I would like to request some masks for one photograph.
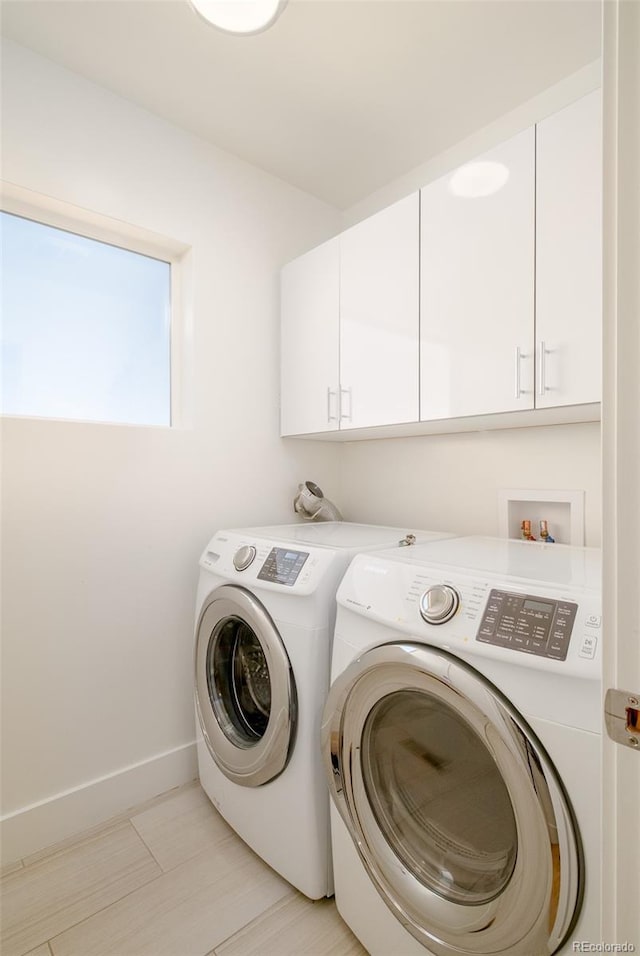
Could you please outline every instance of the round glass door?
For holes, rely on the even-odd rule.
[[[267,729],[271,710],[271,681],[266,657],[259,639],[247,622],[237,617],[230,617],[222,620],[210,637],[207,655],[207,682],[210,701],[219,723],[229,739],[238,747],[250,747],[263,737]]]
[[[264,608],[250,592],[234,586],[223,586],[214,591],[205,604],[198,623],[196,638],[196,707],[203,736],[212,758],[229,779],[243,786],[259,786],[275,778],[286,767],[293,745],[297,712],[297,700],[290,662],[274,623]]]
[[[365,723],[362,737],[362,771],[365,790],[379,829],[397,856],[423,885],[448,901],[470,905],[489,902],[503,891],[513,872],[517,850],[517,826],[508,790],[493,757],[476,734],[453,708],[419,691],[407,690],[388,695],[372,707]]]
[[[323,717],[322,742],[331,795],[373,885],[398,921],[435,956],[550,956],[563,946],[577,920],[585,887],[581,845],[571,808],[555,769],[532,731],[503,695],[470,666],[443,650],[411,642],[381,645],[361,654],[332,685]]]

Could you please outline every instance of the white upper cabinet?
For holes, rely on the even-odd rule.
[[[336,237],[290,263],[282,270],[281,287],[281,435],[289,435],[330,431],[339,428],[339,238]]]
[[[419,194],[415,193],[344,232],[340,237],[340,346],[341,430],[352,428],[418,421],[419,253]]]
[[[421,215],[421,420],[430,420],[534,408],[534,307],[535,151],[533,127],[423,189]]]
[[[419,249],[419,193],[415,193],[288,264],[283,270],[281,290],[281,435],[309,434],[418,421]]]
[[[602,162],[601,93],[598,89],[537,125],[536,310],[537,355],[536,408],[601,401],[602,249]]]
[[[368,429],[402,425],[405,435],[473,427],[469,419],[479,417],[478,427],[505,427],[506,413],[529,412],[521,416],[509,415],[509,425],[594,420],[601,393],[602,252],[602,127],[600,91],[596,91],[357,225],[286,266],[282,276],[282,435],[336,433],[335,438],[370,438]]]

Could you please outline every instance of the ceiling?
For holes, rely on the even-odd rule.
[[[1,33],[341,209],[353,204],[600,56],[600,0],[292,0],[272,29],[256,36],[235,37],[220,33],[203,22],[183,0],[3,0]]]

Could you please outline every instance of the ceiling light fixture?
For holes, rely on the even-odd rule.
[[[477,198],[491,195],[499,191],[506,183],[509,177],[509,170],[503,163],[492,161],[476,161],[463,166],[456,170],[449,180],[449,188],[454,195],[467,198]]]
[[[268,29],[278,18],[286,5],[287,0],[190,0],[192,6],[199,15],[219,30],[229,33],[243,35],[252,35]]]

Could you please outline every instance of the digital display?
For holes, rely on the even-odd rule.
[[[308,552],[296,551],[280,548],[272,548],[257,577],[259,579],[288,586],[294,585],[309,555]]]
[[[554,609],[554,605],[532,600],[524,600],[523,606],[524,610],[531,610],[546,613],[552,613]]]

